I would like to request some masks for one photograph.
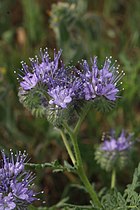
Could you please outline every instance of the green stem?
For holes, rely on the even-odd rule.
[[[88,179],[85,173],[84,169],[80,152],[77,140],[77,135],[80,129],[80,127],[89,110],[91,106],[91,104],[87,104],[89,105],[85,107],[85,109],[79,119],[76,125],[74,130],[73,130],[64,122],[63,126],[67,131],[71,139],[73,145],[76,161],[74,164],[75,167],[77,171],[77,173],[84,185],[91,198],[93,202],[97,207],[101,208],[101,204],[96,193],[93,188]],[[65,137],[61,133],[62,137],[64,138]],[[69,150],[68,153],[70,153]]]
[[[136,206],[129,206],[126,208],[130,209],[134,209],[135,208],[139,210],[140,209]]]
[[[114,189],[116,184],[116,172],[115,167],[112,171],[111,182],[111,189]]]
[[[62,130],[59,130],[62,138],[65,146],[70,157],[73,164],[74,166],[76,162],[76,161],[72,151],[68,142],[66,136]]]
[[[77,135],[80,129],[80,127],[83,121],[91,107],[91,106],[90,102],[86,107],[86,108],[81,116],[80,118],[79,116],[79,119],[74,129],[74,133],[77,137]]]
[[[82,161],[80,152],[77,140],[77,138],[76,138],[74,133],[72,134],[71,132],[70,135],[73,145],[75,153],[77,164],[77,174],[78,174],[80,178],[87,190],[94,204],[95,204],[99,207],[101,207],[101,204],[97,196],[97,195],[89,181],[86,175],[84,170]]]

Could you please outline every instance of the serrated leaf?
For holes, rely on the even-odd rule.
[[[71,172],[75,172],[75,168],[69,164],[64,163],[64,166],[60,164],[56,159],[55,161],[54,161],[50,163],[36,164],[30,163],[24,164],[27,166],[35,168],[48,168],[46,167],[52,168],[53,172],[62,172],[66,171]]]
[[[121,194],[121,193],[116,190],[112,191],[111,191],[107,193],[106,194],[106,195],[102,197],[102,201],[101,201],[104,208],[104,210],[127,210],[127,208],[126,203],[124,198]]]
[[[124,198],[125,198],[127,203],[131,206],[136,206],[137,209],[137,207],[140,208],[140,197],[138,193],[136,191],[137,188],[140,187],[140,180],[139,182],[140,176],[140,162],[137,169],[136,167],[133,177],[132,184],[129,184],[127,187],[127,188],[124,193]]]
[[[66,161],[64,161],[64,166],[67,170],[68,172],[72,172],[73,171],[74,173],[75,169],[75,168]]]

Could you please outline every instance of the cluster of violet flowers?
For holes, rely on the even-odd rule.
[[[115,137],[115,132],[114,130],[110,133],[112,134],[108,136],[110,140],[106,139],[104,141],[101,146],[101,149],[104,151],[113,152],[111,151],[116,151],[120,152],[124,150],[128,150],[132,145],[132,143],[131,139],[133,134],[128,134],[130,135],[126,136],[126,133],[123,129],[118,138]]]
[[[23,155],[20,151],[16,154],[15,155],[11,149],[10,151],[10,155],[8,158],[5,154],[4,151],[1,152],[2,156],[0,171],[0,210],[10,210],[15,209],[19,210],[23,209],[24,210],[28,208],[26,207],[38,198],[35,197],[36,193],[30,188],[32,184],[34,179],[34,174],[33,176],[32,172],[27,172],[24,167],[25,161],[27,157],[26,153],[24,151]]]
[[[103,140],[103,141],[100,145],[96,150],[95,154],[95,158],[102,168],[108,171],[112,170],[113,168],[117,168],[117,167],[121,169],[122,168],[127,164],[127,160],[130,153],[133,145],[133,141],[132,140],[133,134],[131,133],[129,134],[124,131],[126,130],[122,130],[118,137],[116,137],[116,132],[113,130],[112,130],[109,135],[104,135]]]
[[[124,73],[123,71],[121,72],[118,71],[120,65],[116,66],[116,61],[111,65],[111,58],[106,58],[103,67],[99,70],[97,63],[97,57],[94,57],[94,59],[91,59],[91,65],[86,60],[82,60],[80,64],[79,68],[72,66],[66,66],[61,59],[62,50],[59,50],[57,54],[54,49],[54,56],[52,60],[50,57],[47,48],[44,50],[40,49],[40,56],[35,56],[35,58],[30,58],[31,65],[29,66],[24,62],[22,62],[22,68],[19,75],[20,79],[20,86],[19,97],[25,99],[29,92],[35,89],[41,91],[37,94],[40,96],[40,105],[44,108],[50,107],[50,109],[59,109],[63,110],[68,108],[68,107],[77,105],[81,101],[93,101],[97,98],[102,97],[109,101],[115,101],[119,97],[118,94],[119,93],[118,84],[119,80],[123,77]],[[25,100],[19,100],[23,102]],[[43,92],[43,97],[41,96]]]

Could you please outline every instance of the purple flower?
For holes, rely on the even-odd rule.
[[[0,209],[8,210],[13,209],[24,209],[35,200],[36,200],[35,195],[36,195],[30,187],[34,179],[34,177],[31,172],[26,172],[24,168],[25,161],[27,156],[26,155],[24,151],[23,155],[20,151],[16,154],[14,154],[11,149],[10,157],[6,157],[4,151],[0,152],[2,153],[2,161],[0,171]]]
[[[81,106],[81,101],[83,105],[89,101],[96,99],[97,105],[101,104],[102,107],[111,107],[110,103],[105,103],[103,102],[114,101],[117,99],[119,91],[118,87],[118,83],[121,78],[124,74],[123,72],[119,74],[118,69],[115,65],[111,65],[111,60],[106,58],[103,68],[99,70],[97,63],[97,56],[92,61],[92,66],[90,66],[86,60],[84,60],[80,70],[73,66],[68,66],[64,65],[61,59],[62,50],[59,50],[57,54],[54,49],[54,55],[51,59],[47,49],[43,50],[40,50],[40,57],[30,58],[30,66],[23,62],[22,63],[22,67],[20,75],[19,75],[21,79],[20,82],[19,94],[20,102],[34,114],[37,116],[43,116],[48,118],[46,119],[51,119],[55,116],[54,112],[59,110],[61,112],[65,108],[65,113],[69,114],[69,106],[74,110],[78,110],[76,108]],[[51,118],[47,115],[50,110]],[[61,117],[58,114],[56,118]],[[62,118],[58,121],[61,122]]]
[[[68,88],[62,89],[58,86],[56,88],[51,90],[51,91],[48,92],[49,94],[52,98],[49,102],[51,104],[55,104],[63,108],[66,108],[68,103],[70,103],[72,101],[72,97],[74,94],[72,88]]]
[[[117,95],[119,91],[118,87],[117,89],[117,84],[124,74],[123,70],[119,75],[119,73],[117,69],[119,68],[114,66],[116,65],[111,65],[111,60],[108,58],[106,58],[103,68],[100,70],[98,69],[97,62],[97,58],[96,56],[92,62],[92,66],[90,67],[86,60],[84,60],[82,66],[83,72],[81,73],[80,74],[84,84],[83,83],[84,89],[85,99],[87,100],[91,100],[98,96],[103,96],[107,99],[113,101],[115,101],[118,96]]]
[[[122,131],[118,137],[116,137],[114,129],[110,134],[111,135],[104,136],[104,141],[100,146],[96,148],[95,154],[95,158],[102,168],[106,170],[106,171],[110,171],[114,169],[115,168],[121,169],[124,168],[125,165],[128,164],[128,157],[130,154],[132,147],[133,144],[132,139],[132,134],[127,134],[123,129]]]
[[[81,97],[80,94],[82,89],[81,78],[76,75],[76,72],[72,71],[70,67],[65,67],[60,58],[62,51],[61,49],[57,54],[54,50],[54,59],[51,59],[46,48],[43,53],[42,49],[40,52],[41,57],[40,61],[37,56],[35,58],[30,58],[31,66],[31,67],[27,66],[27,64],[23,62],[22,63],[22,68],[20,76],[21,80],[20,83],[20,87],[19,96],[24,97],[22,98],[24,99],[20,101],[25,101],[25,98],[31,90],[35,89],[39,95],[43,93],[44,97],[46,97],[47,104],[53,104],[59,106],[59,108],[67,108],[68,104],[72,102],[74,99],[78,99]],[[41,100],[39,104],[42,104]]]
[[[128,137],[123,129],[119,137],[117,138],[116,139],[113,132],[111,136],[109,136],[109,140],[105,139],[102,145],[101,144],[101,148],[102,150],[110,152],[115,151],[121,152],[122,151],[127,150],[132,146],[132,142],[131,140],[132,134],[129,134]]]
[[[104,141],[104,142],[101,148],[103,149],[101,150],[108,151],[113,151],[117,149],[117,143],[115,139],[111,139],[109,142],[108,140]]]
[[[23,77],[23,81],[20,82],[20,86],[25,90],[29,90],[36,86],[36,85],[38,81],[38,79],[35,73],[34,74],[30,73],[27,73],[26,76]]]
[[[16,205],[14,201],[13,203],[13,198],[12,193],[10,193],[6,196],[2,196],[4,195],[1,193],[0,194],[0,210],[10,210],[15,209]]]
[[[3,162],[3,168],[0,170],[3,170],[8,173],[8,174],[10,177],[19,175],[24,169],[24,163],[26,159],[26,157],[25,153],[21,154],[20,150],[19,152],[16,156],[16,161],[14,160],[14,156],[12,150],[11,153],[11,158],[7,158],[5,155],[4,151],[2,151],[1,154],[2,154]]]
[[[54,53],[54,60],[51,60],[48,53],[47,49],[46,49],[43,54],[42,50],[40,50],[41,60],[40,62],[37,56],[35,58],[30,58],[31,65],[30,67],[25,63],[22,60],[21,64],[22,64],[21,74],[19,75],[21,79],[20,86],[25,90],[29,90],[33,88],[38,84],[41,83],[41,84],[44,83],[49,87],[52,85],[54,85],[55,81],[57,78],[59,70],[61,67],[59,69],[59,60],[62,52],[61,50],[57,53],[59,54]]]

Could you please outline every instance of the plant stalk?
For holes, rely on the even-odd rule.
[[[69,155],[73,164],[74,166],[76,162],[76,161],[70,146],[67,140],[65,133],[61,130],[59,130],[63,141]]]
[[[80,116],[78,121],[74,129],[74,133],[76,137],[80,129],[82,123],[84,119],[89,111],[91,107],[91,106],[90,102],[86,107],[86,109],[84,110],[82,115]]]
[[[101,207],[101,204],[97,196],[97,195],[89,181],[86,175],[84,170],[82,161],[80,152],[78,144],[77,139],[74,134],[70,133],[70,135],[73,145],[75,153],[76,159],[77,166],[76,164],[77,169],[77,173],[83,183],[93,202],[97,207]]]
[[[89,110],[91,106],[91,104],[88,104],[79,119],[73,131],[70,127],[69,127],[67,123],[64,122],[63,127],[64,125],[64,127],[68,133],[72,142],[74,150],[75,156],[74,162],[72,159],[72,161],[77,171],[77,173],[79,177],[84,185],[92,200],[95,205],[96,206],[100,208],[101,208],[101,204],[96,193],[93,188],[88,179],[84,170],[83,164],[79,148],[77,140],[77,136],[80,129],[80,127]],[[69,154],[70,154],[71,159],[74,157],[71,155],[71,151],[69,149],[66,142],[67,142],[66,137],[62,131],[61,130],[61,135],[62,137]]]
[[[114,189],[116,185],[116,172],[115,167],[112,171],[111,182],[111,189]]]

